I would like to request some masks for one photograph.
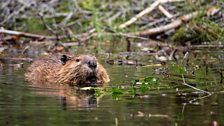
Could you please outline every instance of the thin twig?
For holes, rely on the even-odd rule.
[[[198,88],[194,87],[190,85],[185,82],[185,79],[182,73],[183,85],[184,85],[189,87],[193,89],[201,92],[207,94],[207,95],[201,97],[195,98],[189,101],[188,103],[193,103],[195,101],[206,98],[212,95],[213,94],[209,92]],[[184,105],[184,106],[185,107],[187,104]]]
[[[183,85],[184,85],[189,87],[193,89],[201,92],[209,95],[210,97],[211,93],[210,92],[197,88],[186,83],[185,79],[182,73]]]
[[[121,29],[126,27],[138,20],[139,18],[146,14],[151,12],[153,10],[160,4],[159,0],[157,1],[156,1],[152,4],[150,4],[152,5],[139,13],[139,14],[132,18],[128,21],[122,24],[117,28],[120,28]]]
[[[174,16],[168,12],[162,5],[159,5],[158,8],[166,17],[171,18]]]

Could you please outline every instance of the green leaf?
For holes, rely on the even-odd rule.
[[[145,82],[149,84],[157,84],[157,78],[153,77],[149,76],[151,77],[147,77],[144,79],[144,83]]]
[[[99,89],[95,89],[95,94],[93,94],[97,97],[98,97],[102,94],[101,93]]]
[[[112,89],[112,97],[117,99],[118,98],[122,96],[123,94],[123,92],[120,88],[114,87]]]
[[[143,82],[140,86],[140,89],[142,93],[146,92],[149,88],[149,85]]]

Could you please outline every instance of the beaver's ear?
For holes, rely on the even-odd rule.
[[[65,55],[61,55],[60,62],[61,60],[62,65],[65,65],[68,60],[68,57]]]

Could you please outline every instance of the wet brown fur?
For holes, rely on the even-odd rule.
[[[64,65],[60,60],[60,57],[52,57],[48,59],[43,59],[35,61],[28,69],[25,75],[26,80],[30,81],[30,82],[38,84],[43,83],[56,83],[61,84],[78,85],[87,84],[98,83],[102,84],[106,83],[110,81],[106,71],[102,65],[98,63],[98,62],[94,56],[85,55],[81,55],[77,56],[69,55],[67,60]],[[89,68],[85,62],[92,60],[90,61],[95,61],[97,62],[97,66],[94,70]]]

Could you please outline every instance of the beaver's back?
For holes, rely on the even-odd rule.
[[[29,81],[33,83],[37,83],[39,84],[47,82],[53,82],[54,80],[54,76],[56,72],[60,70],[62,66],[61,62],[56,58],[58,57],[52,57],[54,58],[45,59],[41,59],[36,61],[27,69],[27,73],[25,74],[25,78]]]

